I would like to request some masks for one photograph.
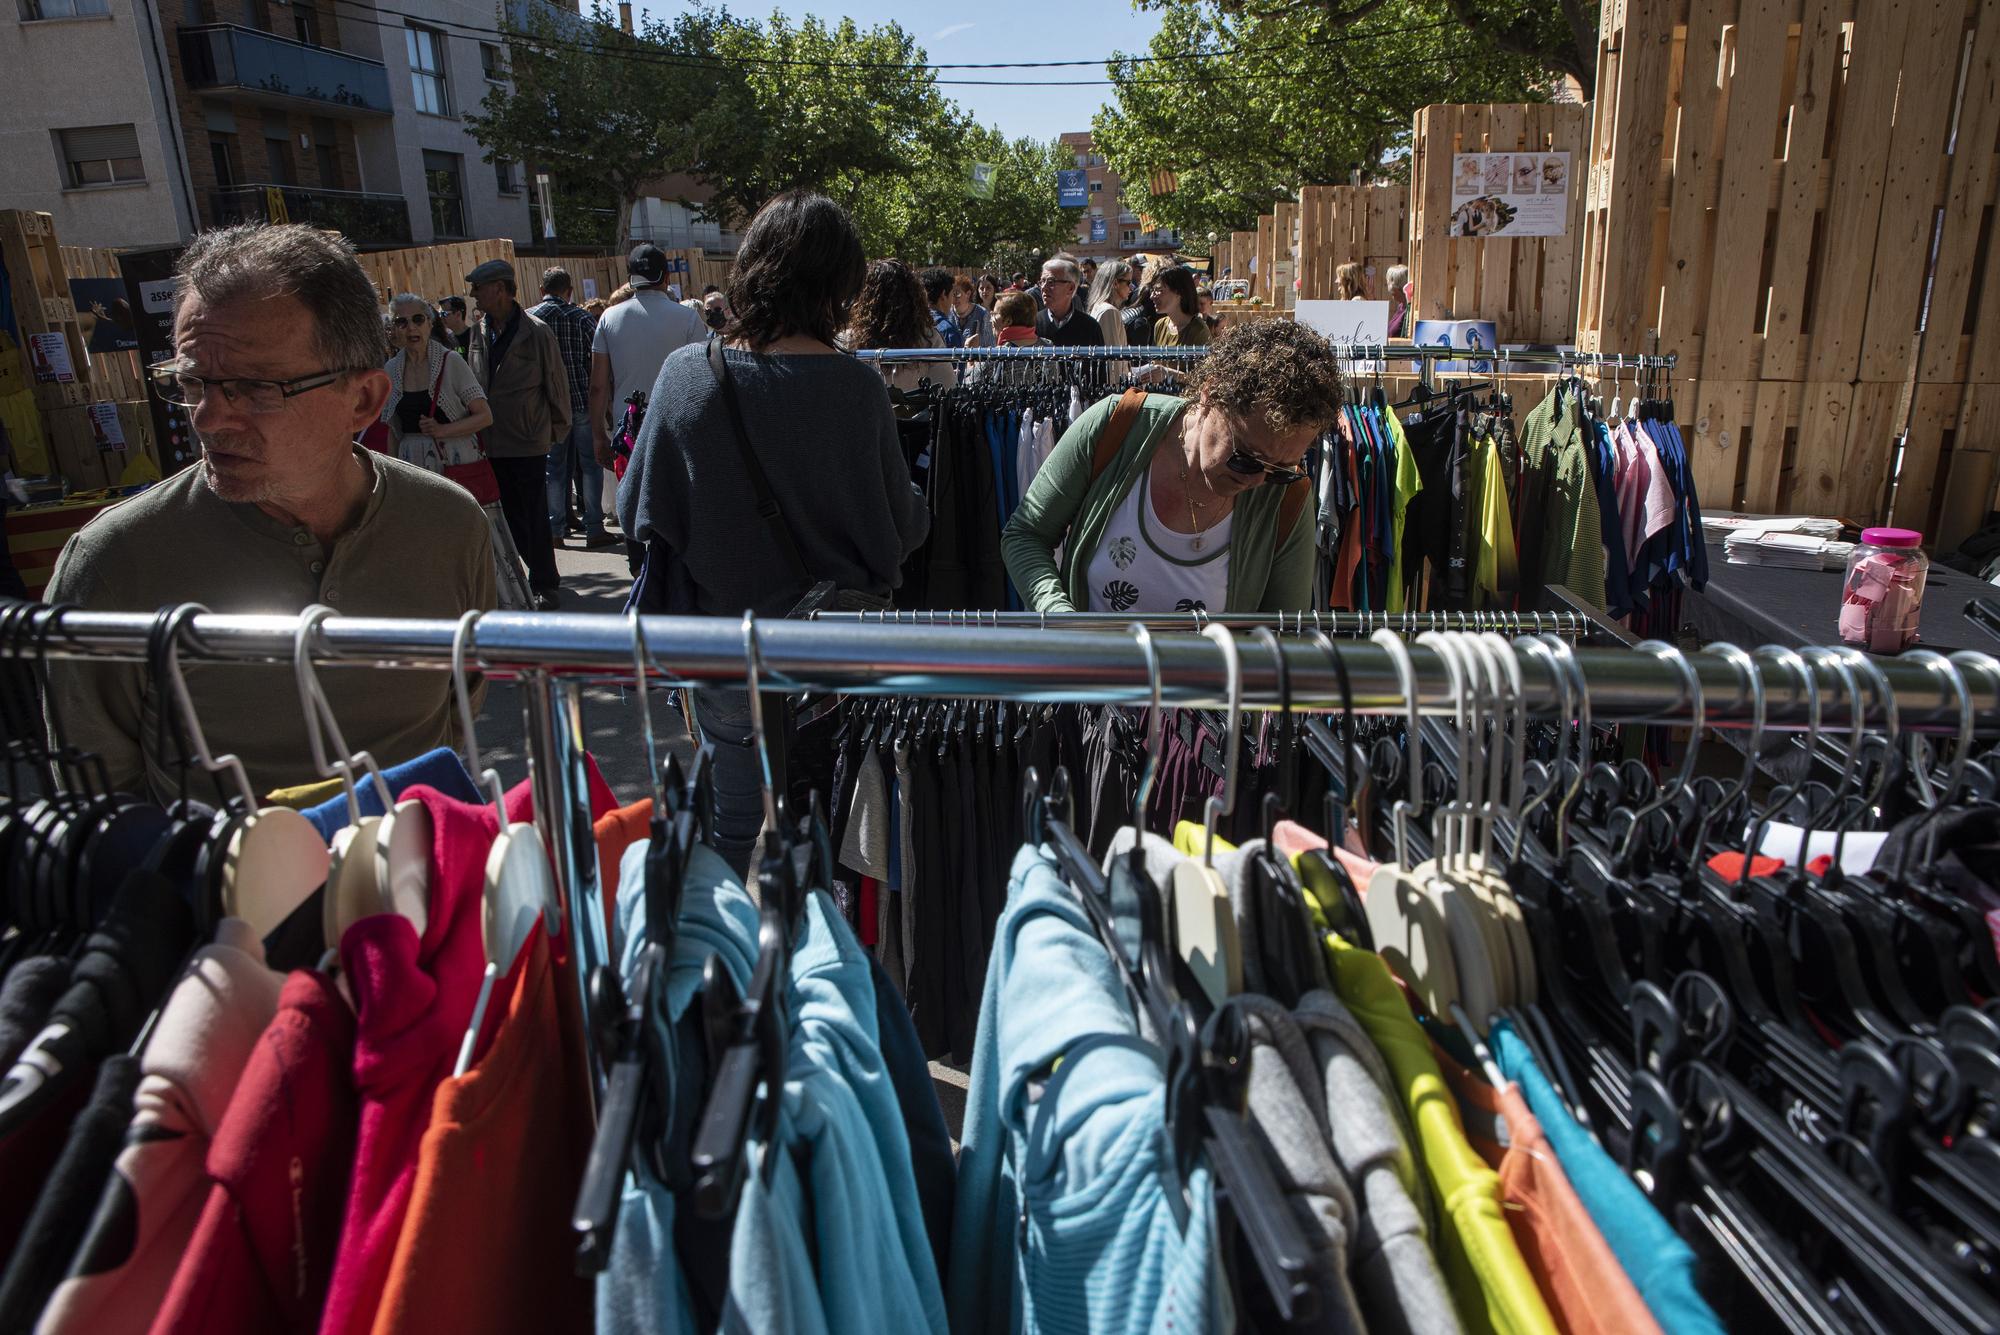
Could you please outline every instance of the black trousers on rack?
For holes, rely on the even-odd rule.
[[[535,594],[553,594],[561,585],[553,555],[553,537],[549,522],[546,477],[546,456],[518,458],[491,458],[500,493],[500,504],[516,546],[528,568],[530,588]]]

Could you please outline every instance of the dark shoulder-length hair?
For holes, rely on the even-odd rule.
[[[1182,313],[1189,317],[1196,317],[1200,315],[1199,296],[1192,270],[1185,266],[1176,265],[1164,268],[1155,275],[1156,280],[1179,298]]]
[[[728,282],[728,300],[733,316],[724,335],[758,349],[788,336],[803,335],[830,344],[847,321],[848,311],[860,289],[866,265],[865,252],[848,215],[838,204],[818,193],[794,189],[773,197],[757,214],[744,237]]]
[[[902,260],[888,259],[869,263],[860,293],[853,305],[847,333],[852,348],[905,348],[923,346],[927,341],[925,335],[933,326],[925,291],[913,269]]]

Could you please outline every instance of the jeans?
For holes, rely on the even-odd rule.
[[[551,534],[559,537],[565,531],[568,512],[571,474],[573,469],[580,480],[582,496],[587,499],[580,509],[587,537],[596,538],[604,534],[604,517],[596,502],[601,490],[601,469],[595,458],[591,429],[586,412],[575,415],[567,439],[556,443],[547,457],[546,477]]]
[[[738,689],[702,686],[695,690],[696,715],[702,741],[713,746],[714,835],[717,853],[740,876],[747,877],[752,851],[763,828],[762,769],[753,738],[748,692]],[[781,724],[781,718],[774,718],[775,707],[766,710],[766,725]]]
[[[545,460],[537,457],[497,457],[490,459],[500,490],[500,504],[515,544],[528,568],[530,588],[537,594],[555,594],[560,584],[546,509]]]

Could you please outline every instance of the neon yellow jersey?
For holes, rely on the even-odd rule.
[[[1429,1043],[1382,957],[1328,935],[1328,961],[1337,994],[1359,1020],[1386,1061],[1411,1114],[1427,1179],[1443,1209],[1439,1231],[1439,1262],[1467,1329],[1502,1335],[1555,1335],[1557,1328],[1503,1214],[1500,1176],[1474,1151],[1463,1130],[1455,1100],[1436,1063]]]

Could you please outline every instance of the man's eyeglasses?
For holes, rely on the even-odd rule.
[[[399,315],[392,317],[391,325],[400,328],[414,325],[420,327],[428,323],[430,317],[422,312],[406,316]]]
[[[1301,471],[1276,466],[1238,447],[1232,450],[1226,462],[1229,469],[1241,476],[1254,477],[1262,474],[1273,486],[1288,486],[1304,479],[1308,475]]]
[[[322,371],[284,381],[234,377],[208,378],[193,374],[171,363],[149,366],[148,373],[163,401],[192,409],[201,405],[210,386],[217,388],[227,403],[253,413],[273,413],[282,411],[290,398],[334,383],[351,372],[345,371]]]

